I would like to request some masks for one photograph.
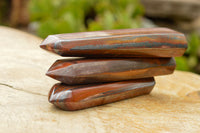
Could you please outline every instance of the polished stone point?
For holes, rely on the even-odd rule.
[[[107,82],[109,82],[127,80],[143,78],[169,74],[173,73],[174,70],[176,66],[176,64],[173,58],[130,58],[124,59],[120,58],[110,59],[90,59],[84,58],[82,59],[76,59],[68,60],[66,59],[58,60],[51,66],[46,74],[47,75],[57,80],[69,85],[84,84]]]
[[[187,42],[184,34],[175,31],[170,29],[164,28],[142,28],[140,29],[126,29],[114,30],[100,31],[88,32],[72,33],[64,34],[50,35],[41,43],[40,47],[44,49],[63,56],[88,57],[171,57],[182,56],[187,48]]]
[[[155,84],[154,78],[147,78],[145,79],[141,79],[126,81],[110,83],[103,84],[99,84],[81,85],[70,86],[60,83],[54,85],[51,89],[49,93],[49,99],[48,97],[49,102],[60,108],[64,110],[70,110],[70,111],[74,110],[78,110],[96,106],[110,103],[126,99],[146,94],[149,94],[153,88]]]

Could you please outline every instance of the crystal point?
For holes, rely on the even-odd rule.
[[[62,109],[67,110],[76,110],[83,109],[96,106],[105,104],[122,100],[146,94],[149,94],[153,88],[155,84],[155,82],[153,78],[148,78],[144,79],[141,79],[111,83],[101,84],[81,85],[69,86],[65,84],[58,83],[53,86],[49,93],[49,102]]]
[[[89,57],[172,57],[179,56],[183,55],[187,47],[187,42],[184,34],[165,28],[146,28],[142,29],[132,29],[110,30],[106,31],[86,32],[75,33],[61,34],[53,35],[49,36],[42,42],[41,47],[42,48],[60,55],[62,56]]]
[[[176,65],[174,59],[172,58],[139,58],[121,59],[117,58],[113,59],[90,59],[84,58],[86,59],[79,59],[69,60],[65,59],[61,60],[57,60],[50,68],[47,73],[47,75],[66,84],[72,85],[79,84],[99,83],[104,82],[109,82],[134,79],[151,77],[161,75],[169,74],[173,73],[174,70]]]
[[[49,35],[40,45],[40,49],[41,47],[42,49],[56,53],[57,51],[56,52],[54,46],[57,41],[59,41],[59,38],[53,35]]]

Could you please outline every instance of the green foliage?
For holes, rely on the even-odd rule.
[[[178,57],[174,58],[176,59],[176,65],[177,63],[176,69],[179,70],[186,71],[190,71],[190,70],[189,66],[187,62],[187,58],[184,56],[180,56],[182,57]]]
[[[188,47],[187,51],[186,51],[184,56],[180,57],[176,57],[176,61],[177,65],[176,69],[186,71],[190,71],[195,72],[194,68],[196,67],[199,62],[198,57],[198,52],[200,49],[200,39],[198,35],[199,34],[193,33],[188,36]]]
[[[89,31],[104,30],[111,29],[132,28],[136,28],[140,27],[140,18],[143,13],[143,8],[140,4],[138,0],[39,0],[41,1],[35,0],[31,0],[29,6],[31,18],[31,21],[37,21],[39,24],[38,35],[44,38],[50,34],[67,33],[85,31]]]

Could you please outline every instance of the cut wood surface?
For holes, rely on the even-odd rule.
[[[192,73],[186,72],[176,71],[171,75],[156,77],[156,85],[150,95],[142,96],[106,105],[78,111],[64,111],[57,108],[48,102],[48,98],[47,96],[50,89],[57,81],[56,81],[44,75],[48,69],[56,59],[60,59],[61,57],[47,52],[39,48],[39,44],[41,43],[41,39],[32,35],[16,30],[5,27],[0,27],[0,63],[0,122],[0,133],[56,133],[91,133],[97,132],[98,133],[137,132],[200,132],[200,76]]]

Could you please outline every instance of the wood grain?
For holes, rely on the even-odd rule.
[[[38,46],[41,41],[41,39],[25,33],[12,29],[4,27],[0,27],[1,32],[0,33],[1,46],[0,53],[0,74],[0,118],[1,122],[0,127],[0,133],[37,133],[64,133],[62,132],[71,133],[102,133],[147,132],[156,132],[158,133],[163,132],[178,133],[176,132],[187,133],[196,133],[200,132],[200,81],[200,76],[192,73],[186,72],[176,71],[171,75],[155,77],[156,85],[150,95],[142,96],[106,105],[78,111],[75,112],[65,111],[58,109],[48,102],[48,93],[51,86],[58,81],[56,81],[44,75],[48,68],[58,57],[45,51],[40,49]]]
[[[181,33],[165,28],[148,28],[144,29],[126,29],[106,31],[87,32],[79,33],[73,33],[54,35],[49,36],[41,43],[40,47],[46,50],[53,52],[62,56],[91,57],[169,57],[180,56],[184,53],[187,48],[187,42],[185,36]]]

